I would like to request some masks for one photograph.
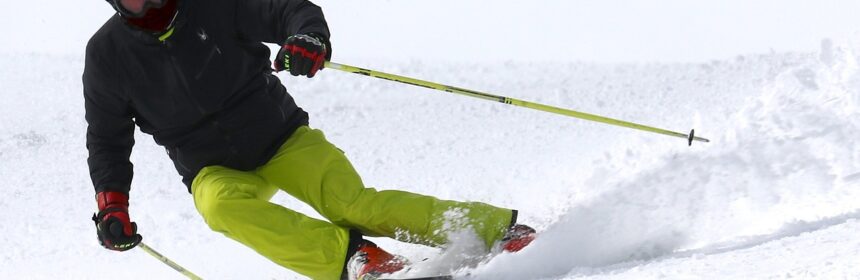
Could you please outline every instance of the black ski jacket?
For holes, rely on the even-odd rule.
[[[163,43],[154,36],[127,26],[120,16],[114,15],[87,43],[83,87],[86,113],[88,160],[91,177],[96,191],[129,191],[133,170],[129,157],[134,143],[133,133],[135,124],[145,133],[152,135],[158,144],[164,146],[189,190],[193,179],[204,166],[220,165],[242,170],[251,170],[266,163],[297,127],[308,124],[308,114],[297,106],[277,77],[271,74],[270,50],[261,42],[282,44],[289,35],[314,33],[323,38],[328,46],[329,31],[321,9],[309,1],[299,0],[181,0],[173,34]]]

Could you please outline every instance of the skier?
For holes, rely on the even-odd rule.
[[[129,191],[133,172],[129,156],[134,143],[133,134],[135,125],[165,148],[193,198],[197,210],[210,228],[247,246],[280,265],[314,279],[356,279],[400,271],[409,262],[380,248],[362,236],[383,236],[433,246],[443,246],[450,230],[471,229],[484,241],[488,249],[518,251],[534,239],[534,229],[516,223],[517,211],[481,203],[449,201],[407,192],[366,188],[342,151],[327,141],[322,132],[308,127],[308,114],[298,106],[272,71],[288,71],[294,76],[314,77],[332,53],[328,26],[319,7],[305,0],[107,0],[117,12],[91,38],[87,46],[83,83],[87,128],[88,161],[99,212],[93,216],[100,243],[109,250],[124,251],[135,247],[142,239],[129,215]],[[268,201],[280,189],[311,206],[329,221],[321,221]],[[262,42],[282,44],[272,67],[269,59],[270,51]],[[442,227],[453,223],[461,228]]]

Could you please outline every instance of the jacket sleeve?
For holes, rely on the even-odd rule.
[[[89,152],[88,163],[91,177],[96,192],[105,191],[115,191],[128,193],[133,174],[133,168],[129,158],[134,142],[134,125],[127,100],[119,95],[119,89],[114,85],[115,81],[109,62],[101,59],[88,46],[83,77],[83,86],[85,110],[85,118],[88,124],[86,135],[86,146]]]
[[[321,8],[309,1],[303,0],[234,0],[236,7],[236,23],[239,32],[245,39],[278,44],[283,44],[289,36],[297,34],[305,34],[314,33],[323,38],[330,50],[330,33]]]

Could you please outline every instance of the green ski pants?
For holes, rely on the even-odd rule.
[[[278,264],[313,279],[340,279],[346,259],[351,230],[356,230],[364,235],[396,238],[404,241],[434,246],[446,244],[448,232],[470,228],[490,246],[501,238],[514,219],[512,210],[475,202],[457,202],[401,191],[366,188],[343,152],[327,141],[321,131],[304,126],[298,129],[280,148],[268,163],[253,171],[240,171],[220,166],[210,166],[201,170],[192,183],[192,190],[195,206],[210,228],[253,249]],[[329,221],[318,220],[268,201],[279,189],[308,204]]]

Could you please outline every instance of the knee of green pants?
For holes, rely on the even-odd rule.
[[[326,140],[323,132],[303,125],[284,143],[270,161],[255,171],[259,175],[271,184],[276,186],[292,196],[306,203],[323,216],[336,224],[341,224],[346,218],[348,207],[361,193],[365,188],[359,176],[343,153],[335,146]]]
[[[201,214],[208,225],[214,230],[219,231],[220,227],[215,220],[224,211],[232,211],[223,207],[225,201],[240,199],[257,199],[267,201],[277,192],[277,188],[269,184],[260,177],[255,174],[236,170],[221,166],[209,166],[202,169],[195,178],[192,183],[192,193],[196,209]]]

